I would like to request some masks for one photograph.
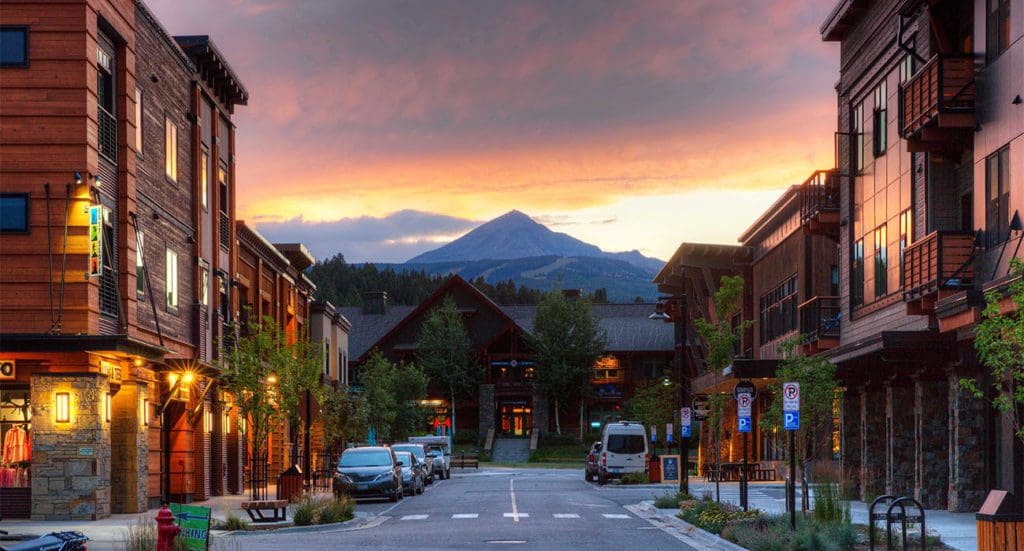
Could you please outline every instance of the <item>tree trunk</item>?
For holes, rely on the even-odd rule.
[[[555,402],[554,414],[556,423],[556,434],[561,435],[560,423],[559,408],[559,401],[556,397]]]

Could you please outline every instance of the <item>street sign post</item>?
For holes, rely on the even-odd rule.
[[[756,389],[752,383],[745,381],[736,384],[734,395],[737,403],[737,431],[743,435],[743,449],[742,470],[740,474],[740,503],[744,510],[748,510],[748,463],[747,434],[751,432],[751,411]]]
[[[794,432],[800,429],[799,416],[800,391],[798,382],[785,382],[782,388],[784,428],[789,434],[789,448],[790,474],[789,495],[787,496],[790,513],[791,529],[796,530],[795,497],[796,471],[795,460],[795,443]]]

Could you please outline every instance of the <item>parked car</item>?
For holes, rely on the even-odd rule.
[[[370,446],[344,450],[333,478],[333,490],[336,497],[343,494],[355,497],[385,497],[395,502],[403,498],[402,471],[400,462],[390,448],[381,446]]]
[[[428,456],[433,457],[434,467],[434,473],[439,476],[442,480],[450,477],[450,470],[451,462],[449,438],[444,436],[419,436],[409,438],[410,442],[424,444],[427,448]]]
[[[621,478],[624,474],[638,472],[642,473],[647,471],[647,463],[646,459],[648,451],[645,427],[641,423],[629,421],[621,421],[607,424],[604,428],[602,434],[600,460],[597,476],[598,483],[604,485],[610,478]]]
[[[585,480],[589,482],[593,481],[598,476],[600,460],[601,441],[595,441],[592,445],[589,451],[585,467]]]
[[[426,485],[425,465],[416,458],[411,452],[401,451],[396,451],[395,454],[401,465],[403,491],[409,495],[418,495],[423,493]]]
[[[391,446],[396,453],[400,451],[406,451],[412,453],[420,462],[424,464],[427,475],[426,482],[429,485],[433,484],[435,478],[434,469],[434,458],[428,455],[428,451],[425,445],[417,443],[398,443]]]

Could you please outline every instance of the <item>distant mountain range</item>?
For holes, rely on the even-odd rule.
[[[519,211],[513,210],[478,227],[452,242],[417,256],[402,264],[388,265],[397,269],[421,270],[433,274],[456,273],[468,280],[481,276],[489,282],[512,280],[521,285],[546,290],[559,283],[564,288],[581,288],[590,293],[599,288],[606,288],[610,300],[618,302],[632,301],[638,296],[646,300],[653,300],[657,292],[651,280],[664,263],[660,260],[644,256],[638,251],[611,253],[563,233],[555,232]]]

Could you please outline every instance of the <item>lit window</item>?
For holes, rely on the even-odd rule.
[[[138,294],[143,294],[145,291],[145,273],[143,253],[144,243],[144,235],[140,230],[136,234],[137,240],[136,263],[136,289]]]
[[[209,172],[209,152],[204,148],[201,155],[200,178],[201,187],[200,196],[201,204],[204,210],[208,210],[208,194]]]
[[[176,182],[177,180],[177,125],[168,118],[165,118],[165,173],[167,177]]]
[[[143,152],[143,93],[137,86],[135,89],[135,144],[137,153],[142,154]]]
[[[28,67],[28,28],[23,26],[2,26],[0,29],[0,66],[5,67]]]
[[[200,299],[200,303],[205,306],[209,304],[209,270],[203,266],[201,269],[201,278]]]
[[[176,309],[178,306],[178,256],[176,252],[170,249],[166,249],[166,293],[167,307]]]

